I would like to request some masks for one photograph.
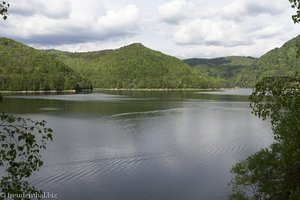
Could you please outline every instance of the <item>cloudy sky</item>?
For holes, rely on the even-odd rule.
[[[232,55],[260,56],[272,48],[281,46],[286,41],[300,34],[300,24],[294,25],[291,19],[293,13],[288,0],[166,0],[53,0],[10,0],[9,18],[5,21],[0,20],[0,36],[14,39],[37,48],[52,48],[70,51],[85,51],[100,50],[110,48],[117,48],[135,42],[139,42],[150,48],[181,58],[200,57],[216,57]]]

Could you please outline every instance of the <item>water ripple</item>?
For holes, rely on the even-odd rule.
[[[144,162],[156,159],[161,159],[172,156],[168,154],[139,154],[137,155],[133,155],[114,157],[98,159],[98,160],[77,161],[69,163],[62,163],[61,165],[53,166],[49,166],[44,168],[46,176],[40,177],[36,179],[31,181],[31,183],[40,187],[44,187],[48,185],[61,183],[70,182],[81,180],[88,180],[97,177],[101,176],[101,177],[119,173],[124,172],[129,173]]]

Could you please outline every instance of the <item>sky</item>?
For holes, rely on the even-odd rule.
[[[300,33],[300,24],[294,24],[290,16],[295,12],[287,0],[155,0],[52,0],[10,0],[9,16],[7,20],[0,20],[0,36],[11,38],[36,48],[43,49],[52,48],[67,51],[77,52],[119,48],[132,43],[141,43],[148,47],[179,58],[210,58],[234,55],[259,57],[268,51],[283,44]]]

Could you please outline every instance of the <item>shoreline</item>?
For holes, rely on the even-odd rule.
[[[25,94],[29,93],[27,94],[42,93],[76,93],[76,90],[47,90],[31,91],[32,90],[24,91],[9,91],[5,90],[7,91],[0,91],[0,94],[9,94],[18,93]]]
[[[122,88],[95,88],[91,91],[87,91],[89,92],[108,91],[210,91],[221,90],[234,89],[238,89],[236,88],[134,88],[130,89]],[[12,94],[16,93],[23,94],[31,94],[38,93],[36,94],[47,93],[76,93],[79,91],[73,90],[44,90],[34,91],[30,90],[26,91],[10,91],[6,90],[4,91],[0,91],[0,94]],[[80,91],[83,92],[88,92],[86,91]]]
[[[130,89],[122,88],[94,88],[93,91],[101,91],[105,90],[110,91],[212,91],[216,90],[231,89],[235,89],[233,88],[134,88]]]

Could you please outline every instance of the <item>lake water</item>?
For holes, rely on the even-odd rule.
[[[45,119],[48,127],[54,129],[54,141],[49,143],[47,151],[43,153],[44,166],[31,179],[31,183],[47,192],[58,193],[58,199],[88,200],[160,200],[227,199],[230,189],[227,185],[231,178],[230,169],[233,164],[262,148],[267,147],[272,141],[272,134],[269,122],[263,121],[251,114],[247,94],[247,90],[240,91],[232,90],[209,93],[193,91],[102,91],[90,94],[46,95],[13,95],[5,97],[5,103],[0,105],[0,110],[40,120]]]

